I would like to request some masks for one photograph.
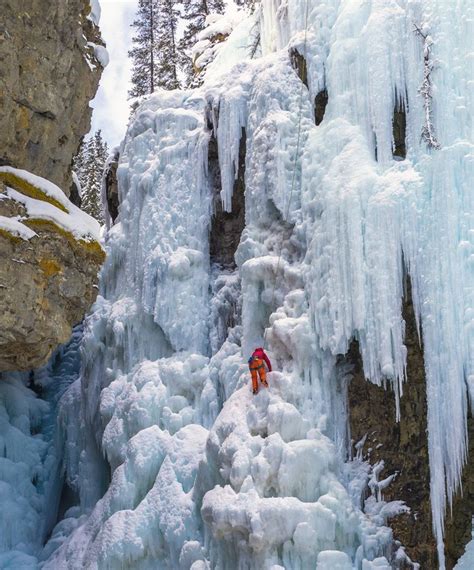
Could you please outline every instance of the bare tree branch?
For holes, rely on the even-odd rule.
[[[425,119],[421,134],[421,138],[425,141],[428,147],[438,150],[442,147],[436,137],[432,120],[432,90],[433,86],[431,78],[431,74],[434,66],[431,53],[431,48],[433,41],[430,35],[423,33],[422,29],[416,24],[414,24],[414,32],[423,39],[424,68],[423,77],[423,81],[418,91],[423,98],[423,102]]]

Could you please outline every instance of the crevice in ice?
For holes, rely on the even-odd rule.
[[[328,102],[328,94],[327,89],[323,89],[318,92],[315,98],[315,102],[314,106],[315,110],[315,123],[317,127],[322,123],[325,113]]]
[[[242,232],[245,226],[245,169],[246,147],[246,132],[242,127],[239,148],[238,172],[234,184],[231,201],[231,210],[225,212],[221,197],[221,175],[218,152],[218,143],[213,134],[210,138],[208,152],[208,178],[212,196],[212,204],[213,210],[210,223],[209,250],[211,266],[210,297],[210,342],[211,354],[216,354],[227,338],[230,330],[241,324],[242,300],[240,286],[240,280],[236,266],[235,254],[240,241]]]
[[[231,330],[241,325],[242,302],[241,285],[240,278],[237,271],[224,268],[218,264],[211,267],[211,287],[210,310],[210,336],[211,354],[216,354],[229,336]]]
[[[209,177],[213,198],[213,214],[211,218],[211,223],[209,240],[210,258],[211,263],[218,264],[228,269],[235,269],[236,265],[235,258],[235,253],[239,244],[242,232],[245,226],[245,167],[246,145],[246,132],[242,127],[239,148],[238,170],[232,194],[230,211],[225,211],[221,198],[221,178],[219,164],[219,151],[216,138],[212,135],[209,143],[208,166]]]
[[[291,48],[289,52],[291,63],[299,78],[309,90],[308,66],[305,57],[295,48]],[[314,101],[314,107],[315,123],[317,127],[322,123],[328,102],[328,92],[326,88],[322,88],[316,95]]]
[[[393,133],[393,156],[395,160],[402,160],[406,158],[407,151],[406,146],[406,110],[404,101],[398,99],[394,107],[392,123]]]
[[[247,102],[240,85],[226,90],[217,100],[210,102],[204,112],[206,122],[209,130],[211,130],[217,141],[219,166],[221,181],[221,191],[222,209],[226,212],[232,212],[232,196],[241,167],[243,137],[246,146],[246,132],[248,116]],[[244,154],[247,147],[243,148]]]
[[[62,488],[61,493],[59,500],[59,504],[58,508],[57,519],[54,524],[52,528],[66,517],[65,516],[68,510],[75,507],[80,504],[80,498],[78,493],[76,489],[75,489],[65,481]],[[45,542],[45,544],[50,537],[53,529],[51,529],[49,534]]]
[[[117,147],[108,158],[105,166],[102,183],[102,190],[101,188],[103,206],[106,216],[106,223],[109,228],[117,219],[119,211],[119,198],[117,172],[119,160],[119,151]]]
[[[309,88],[308,77],[308,73],[307,64],[305,58],[296,48],[291,48],[289,54],[291,63],[301,81],[302,81],[307,88]]]

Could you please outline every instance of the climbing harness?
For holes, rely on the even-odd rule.
[[[289,198],[284,219],[288,221],[288,219],[292,197],[296,182],[297,163],[300,152],[301,138],[301,128],[304,90],[305,86],[302,80],[301,82],[299,100],[298,120],[297,139],[293,172]],[[308,28],[309,6],[309,0],[306,0],[304,35],[303,50],[305,62],[307,60],[307,36]],[[281,241],[278,258],[272,294],[271,306],[274,306],[276,290],[277,279],[280,267],[283,247],[283,240]],[[266,348],[267,342],[267,332],[269,327],[265,329],[263,337],[263,348]],[[300,179],[300,187],[301,185],[301,177]]]

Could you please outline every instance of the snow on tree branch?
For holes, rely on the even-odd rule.
[[[418,25],[414,24],[415,29],[414,32],[423,39],[424,45],[423,44],[424,64],[423,81],[421,86],[418,91],[423,98],[425,120],[420,137],[425,141],[429,148],[439,150],[441,146],[436,137],[432,120],[432,91],[433,87],[431,75],[434,65],[431,53],[431,48],[433,41],[430,35],[423,32]]]

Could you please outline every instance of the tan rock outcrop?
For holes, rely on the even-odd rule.
[[[10,165],[27,170],[52,181],[68,193],[71,185],[71,162],[82,138],[89,130],[92,111],[88,102],[94,97],[103,68],[95,57],[93,44],[102,44],[98,28],[88,18],[90,7],[88,0],[63,0],[59,1],[33,0],[2,0],[0,13],[0,165]]]
[[[14,173],[0,170],[0,294],[0,371],[11,370],[27,370],[38,367],[45,363],[55,347],[69,339],[73,325],[81,321],[97,295],[98,272],[104,258],[104,253],[97,240],[98,224],[62,196],[58,187],[56,197]]]

